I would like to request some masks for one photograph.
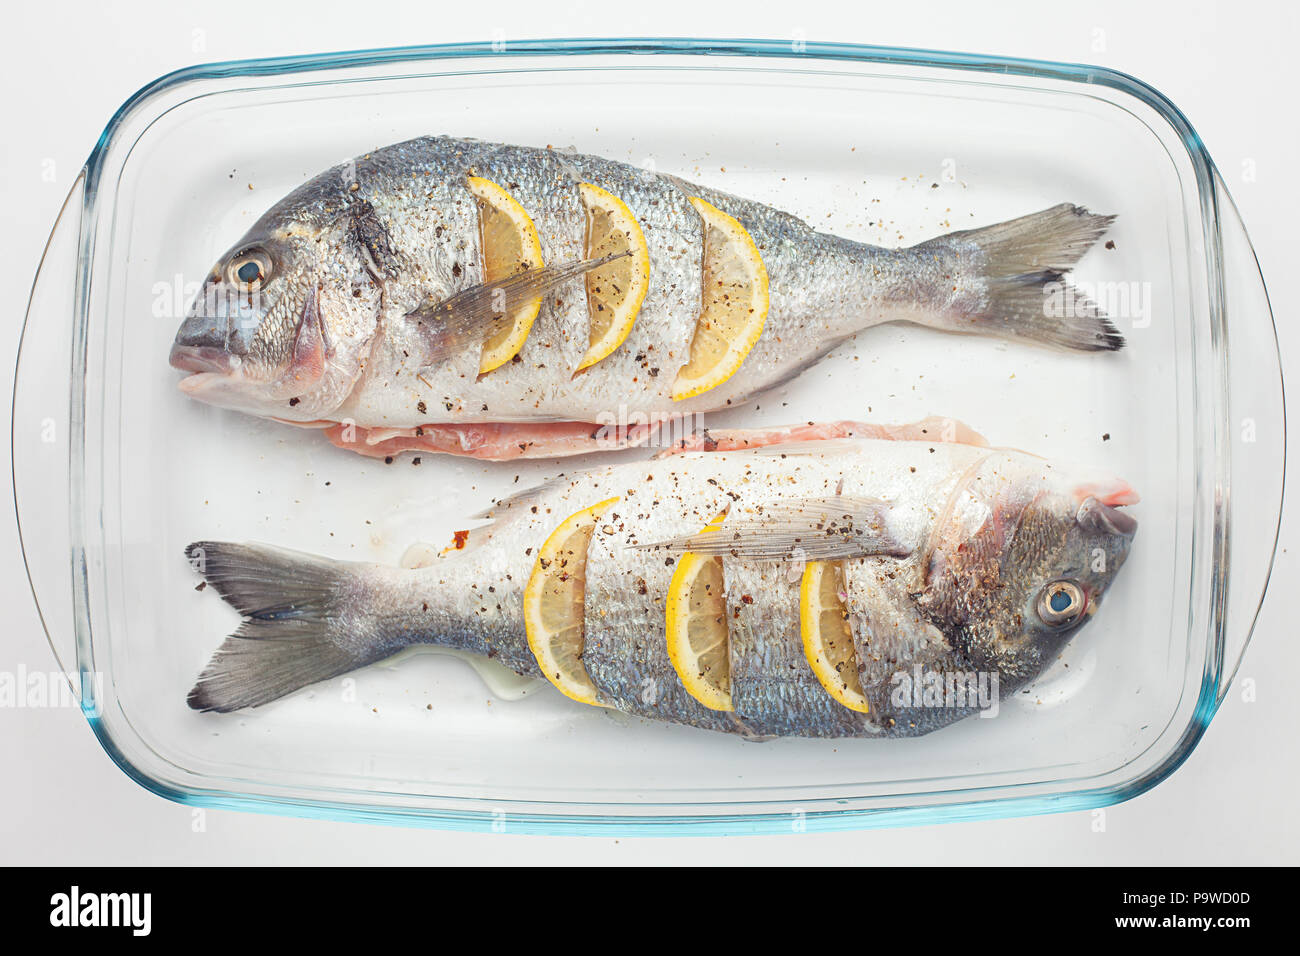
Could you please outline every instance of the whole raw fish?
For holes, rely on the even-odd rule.
[[[888,249],[817,232],[788,213],[680,179],[593,156],[432,136],[390,146],[323,173],[280,200],[216,263],[176,337],[170,363],[189,373],[179,387],[193,398],[258,416],[326,428],[333,442],[378,457],[408,450],[448,452],[493,460],[575,454],[645,442],[659,423],[741,404],[797,374],[856,332],[884,322],[906,321],[956,332],[985,334],[1080,350],[1119,350],[1123,337],[1087,298],[1061,280],[1113,220],[1067,203],[1004,223],[945,235],[906,249]],[[717,223],[728,224],[755,253],[750,286],[762,285],[755,341],[736,344],[739,366],[694,395],[674,390],[697,340],[711,329],[707,306],[725,299],[709,289],[708,246]],[[627,211],[644,246],[646,282],[627,337],[599,361],[585,365],[597,309],[588,280],[619,256],[597,256],[590,246],[592,193]],[[484,231],[486,209],[474,184],[486,184],[537,239],[540,259],[523,258],[509,280],[485,275],[485,256],[501,242]],[[512,360],[483,372],[481,344],[519,301],[541,303]]]
[[[690,451],[563,476],[492,507],[490,524],[457,535],[457,544],[423,567],[410,569],[337,561],[263,545],[198,542],[186,553],[210,584],[246,618],[206,667],[188,700],[194,709],[224,711],[259,705],[390,656],[410,644],[435,644],[481,654],[570,692],[538,647],[538,629],[560,634],[589,703],[650,718],[750,736],[913,736],[987,708],[1035,678],[1092,615],[1126,559],[1138,522],[1122,507],[1138,498],[1124,482],[1061,468],[1024,452],[988,448],[973,432],[928,421],[895,430],[843,423],[828,429],[795,428],[780,438],[764,432],[751,450],[744,432],[723,436],[726,451]],[[726,642],[713,679],[714,701],[692,689],[697,676],[668,650],[677,583],[688,560],[720,560],[720,614],[702,621]],[[843,579],[839,600],[852,642],[839,664],[851,670],[862,704],[848,707],[812,665],[804,584],[812,568],[834,566]],[[540,585],[571,588],[577,599],[567,623],[530,615]],[[557,559],[550,543],[566,519],[597,506],[586,536]],[[954,681],[967,693],[953,700]]]

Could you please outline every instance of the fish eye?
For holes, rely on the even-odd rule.
[[[271,272],[271,259],[260,249],[249,249],[231,258],[226,268],[227,281],[244,291],[251,292],[260,288],[269,280]]]
[[[1040,618],[1048,625],[1058,627],[1074,622],[1082,614],[1085,604],[1085,596],[1083,590],[1073,580],[1060,579],[1048,583],[1040,591],[1037,610]]]

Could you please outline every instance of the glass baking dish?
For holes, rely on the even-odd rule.
[[[1104,68],[797,41],[609,40],[438,46],[197,66],[161,78],[131,98],[108,123],[55,225],[31,297],[16,376],[13,428],[14,487],[27,567],[52,647],[103,747],[126,773],[152,791],[187,804],[471,829],[622,834],[827,830],[1101,807],[1148,790],[1187,758],[1224,697],[1248,641],[1274,558],[1285,456],[1279,356],[1267,297],[1247,235],[1218,172],[1182,113],[1150,86]],[[412,542],[439,542],[496,496],[574,466],[571,462],[482,463],[446,458],[390,466],[339,450],[314,434],[199,405],[179,394],[166,357],[178,321],[211,262],[273,201],[317,171],[377,146],[435,132],[593,153],[681,175],[791,211],[825,231],[894,246],[1068,201],[1120,216],[1107,238],[1074,272],[1129,338],[1126,351],[1098,358],[890,325],[862,334],[798,379],[711,423],[757,425],[821,419],[911,421],[931,413],[963,418],[999,444],[1103,466],[1140,489],[1140,535],[1102,613],[1033,686],[1003,703],[999,720],[966,720],[926,737],[899,741],[787,739],[761,743],[630,718],[474,671],[454,655],[415,651],[356,673],[346,695],[322,685],[260,709],[222,717],[188,710],[184,694],[237,615],[196,585],[182,548],[194,539],[260,540],[337,557],[396,563]]]

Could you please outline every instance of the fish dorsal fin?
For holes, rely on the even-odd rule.
[[[880,499],[840,495],[826,497],[772,500],[763,504],[752,513],[727,517],[717,530],[634,546],[640,548],[767,560],[833,560],[879,555],[905,558],[912,551],[892,530],[890,520],[891,506]]]

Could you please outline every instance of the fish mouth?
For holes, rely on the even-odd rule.
[[[229,374],[232,369],[231,355],[226,349],[213,346],[195,346],[175,343],[170,351],[169,364],[175,369],[196,374]]]
[[[1076,520],[1079,525],[1102,533],[1130,538],[1135,534],[1138,524],[1137,519],[1127,512],[1094,496],[1087,496],[1080,505],[1076,515]]]
[[[1074,489],[1075,500],[1081,503],[1092,497],[1104,505],[1111,506],[1131,505],[1139,503],[1140,497],[1136,490],[1127,482],[1122,479],[1115,478],[1106,480],[1082,483]]]

